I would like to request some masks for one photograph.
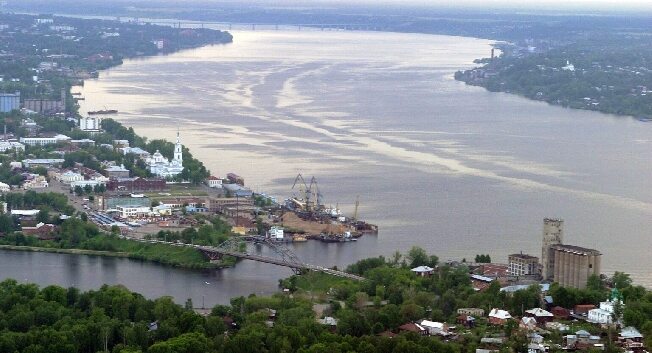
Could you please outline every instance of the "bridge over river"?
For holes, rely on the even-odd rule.
[[[335,276],[358,281],[366,280],[360,276],[342,271],[303,262],[288,248],[281,243],[273,241],[269,238],[258,236],[239,236],[231,238],[218,246],[210,246],[189,244],[178,242],[170,242],[153,239],[147,239],[127,237],[127,239],[144,243],[159,244],[165,244],[173,246],[187,247],[194,248],[206,255],[211,260],[218,260],[225,256],[231,256],[236,258],[256,261],[290,268],[297,274],[303,271],[310,271],[321,272]],[[272,250],[278,256],[275,257],[252,254],[246,251],[246,244],[262,245]]]

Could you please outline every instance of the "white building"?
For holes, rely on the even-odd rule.
[[[89,186],[92,188],[99,185],[105,185],[105,181],[101,180],[93,179],[95,180],[83,180],[75,181],[70,183],[70,189],[73,190],[78,186],[82,188],[86,188],[84,187]]]
[[[94,133],[97,133],[101,131],[101,118],[99,117],[94,116],[90,116],[88,117],[81,117],[79,120],[79,127],[82,131]]]
[[[423,277],[431,275],[434,273],[434,268],[427,266],[417,266],[419,267],[412,268],[411,271],[416,274]]]
[[[600,303],[599,308],[589,310],[588,315],[588,321],[590,322],[602,324],[609,324],[613,323],[614,307],[618,301],[624,309],[624,305],[619,299],[615,298],[616,299],[609,299],[606,301]]]
[[[439,335],[448,335],[448,328],[447,324],[439,322],[434,322],[427,320],[423,320],[418,324],[428,331],[430,336]]]
[[[44,166],[46,167],[58,164],[62,164],[64,161],[64,159],[24,159],[22,162],[26,168],[29,168],[35,166]]]
[[[10,185],[6,184],[7,183],[0,182],[0,192],[9,192],[10,190]]]
[[[171,215],[173,210],[170,206],[166,205],[158,205],[160,206],[153,207],[152,210],[153,214],[154,213],[162,216]]]
[[[60,175],[60,181],[67,184],[74,182],[80,181],[84,180],[84,176],[78,173],[77,173],[70,171],[66,171]]]
[[[37,216],[40,212],[41,211],[36,209],[30,210],[26,210],[12,209],[10,213],[12,215],[30,217]]]
[[[174,157],[172,161],[170,161],[166,158],[157,150],[152,157],[148,158],[146,162],[151,173],[163,178],[173,177],[183,172],[183,166],[182,147],[180,140],[179,132],[177,132],[177,138],[174,151]]]
[[[55,144],[61,142],[66,142],[71,140],[71,138],[65,135],[59,134],[53,137],[28,137],[20,138],[20,142],[26,145],[31,145],[33,146],[38,145],[43,146],[41,145]]]
[[[72,26],[60,25],[53,25],[49,27],[50,29],[50,30],[59,32],[64,31],[75,31],[76,29],[76,28]]]
[[[211,176],[206,179],[206,184],[211,188],[222,188],[222,183],[223,183],[222,179],[219,178],[214,176]]]
[[[562,67],[561,69],[565,71],[575,72],[575,68],[573,64],[571,64],[567,59],[566,66]]]
[[[27,181],[23,184],[23,188],[26,190],[44,188],[48,188],[49,184],[45,177],[41,176],[38,176],[33,179]]]
[[[91,139],[83,138],[85,139],[82,139],[70,140],[70,143],[74,145],[95,145],[95,141]]]
[[[284,229],[277,226],[272,226],[270,229],[270,238],[273,239],[278,240],[282,240],[284,237]]]
[[[141,218],[148,217],[152,212],[150,207],[146,207],[142,206],[138,207],[134,206],[115,206],[116,210],[119,212],[121,217],[126,219],[135,218]]]
[[[10,150],[23,151],[25,150],[25,145],[19,142],[13,141],[0,141],[0,152],[6,152]]]
[[[129,154],[129,153],[137,155],[140,158],[144,158],[146,159],[150,157],[150,153],[149,152],[138,147],[125,147],[118,149],[125,155]]]

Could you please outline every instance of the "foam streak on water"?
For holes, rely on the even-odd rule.
[[[454,71],[473,66],[473,59],[489,55],[491,42],[468,38],[406,34],[352,32],[278,32],[235,32],[234,44],[201,48],[166,56],[130,61],[85,83],[82,111],[111,107],[121,111],[119,119],[145,136],[173,139],[177,124],[181,126],[183,142],[218,175],[237,171],[253,189],[269,191],[281,199],[288,196],[295,174],[316,175],[327,201],[351,213],[356,195],[361,195],[361,216],[381,226],[380,236],[342,247],[301,246],[297,253],[324,265],[343,265],[364,257],[390,253],[419,245],[445,258],[470,258],[479,253],[490,253],[495,261],[506,261],[506,254],[522,251],[539,256],[543,217],[563,217],[566,221],[566,243],[602,250],[604,271],[624,270],[641,283],[652,284],[648,251],[652,246],[652,156],[650,152],[652,125],[631,119],[554,107],[502,93],[493,93],[452,80]],[[262,267],[260,277],[275,283],[274,268]]]

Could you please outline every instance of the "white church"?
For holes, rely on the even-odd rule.
[[[150,157],[145,161],[151,173],[163,178],[173,177],[183,172],[182,145],[180,141],[179,131],[178,130],[174,153],[174,157],[171,162],[161,154],[158,150]]]

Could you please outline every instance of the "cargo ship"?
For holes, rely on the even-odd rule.
[[[93,111],[89,111],[88,114],[89,115],[98,115],[113,114],[117,114],[118,112],[118,110],[111,109],[111,110],[104,109],[104,110]]]

